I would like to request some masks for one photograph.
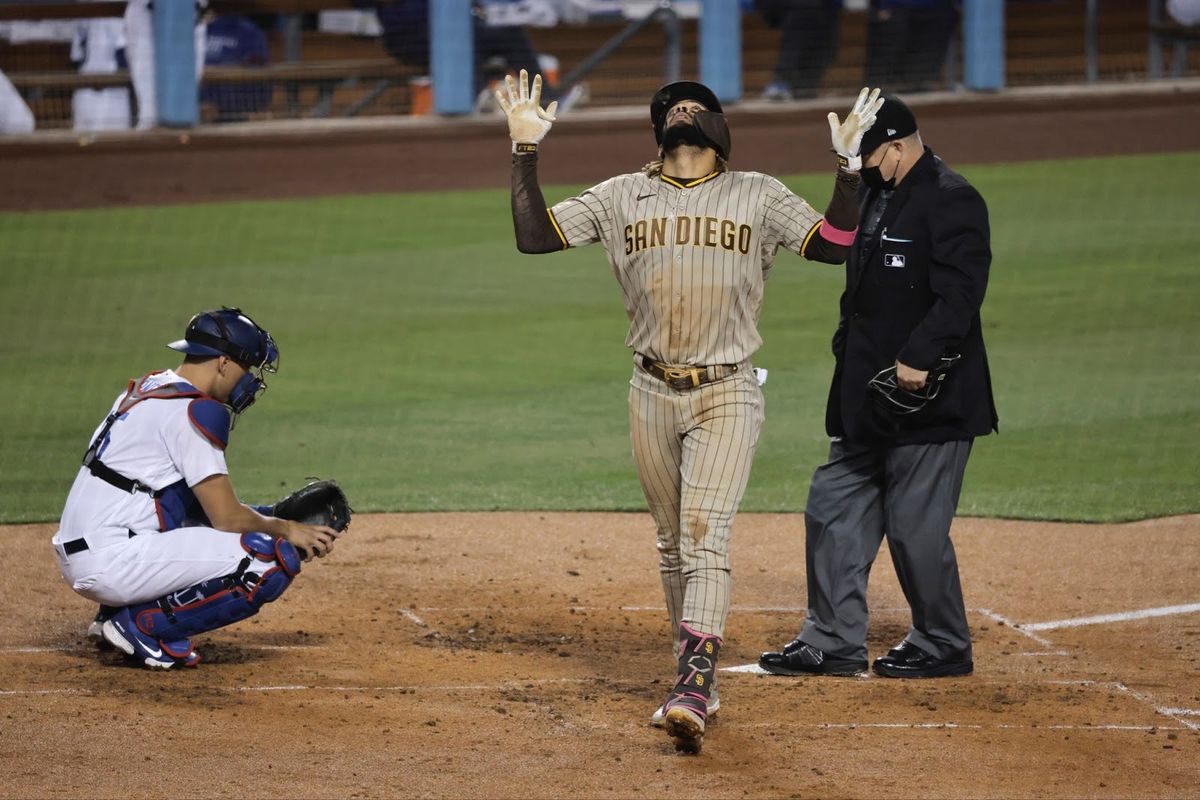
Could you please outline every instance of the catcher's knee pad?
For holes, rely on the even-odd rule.
[[[241,536],[242,547],[249,553],[235,572],[227,576],[206,581],[151,602],[131,607],[136,625],[144,633],[159,639],[183,639],[199,633],[227,626],[256,614],[262,605],[277,599],[301,570],[300,556],[289,542],[259,533],[248,533]]]

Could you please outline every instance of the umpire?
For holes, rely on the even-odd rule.
[[[762,653],[758,664],[773,674],[856,674],[867,670],[867,578],[883,537],[887,536],[894,567],[911,610],[911,627],[904,640],[872,665],[884,677],[934,677],[970,674],[973,669],[972,648],[950,529],[973,439],[998,429],[980,320],[991,258],[987,209],[980,193],[924,146],[911,110],[899,99],[887,95],[875,122],[864,136],[859,232],[848,259],[846,288],[840,300],[840,323],[832,341],[836,364],[827,406],[826,427],[832,439],[828,462],[815,470],[806,507],[807,616],[799,635],[779,652]]]

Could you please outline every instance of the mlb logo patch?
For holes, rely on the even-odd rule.
[[[905,268],[905,256],[902,254],[884,254],[884,264],[886,267],[897,268]]]

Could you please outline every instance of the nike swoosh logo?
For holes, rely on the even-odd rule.
[[[651,194],[639,195],[635,200],[640,201],[647,198],[655,196],[654,193],[649,193]]]
[[[162,651],[153,649],[141,642],[143,648],[154,658],[161,658],[162,654]],[[135,638],[126,631],[125,631],[118,622],[114,621],[115,626],[130,638]]]
[[[900,243],[910,243],[914,240],[910,239],[900,238],[896,238],[890,237],[885,234],[881,237],[883,241],[893,242]]]

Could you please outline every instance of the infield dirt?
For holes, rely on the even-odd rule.
[[[876,678],[781,678],[734,672],[721,674],[722,708],[697,758],[676,755],[666,735],[646,724],[674,675],[649,516],[640,514],[450,513],[361,516],[327,560],[307,564],[288,593],[249,622],[196,639],[204,662],[196,669],[161,674],[124,666],[116,654],[95,652],[82,638],[93,608],[61,584],[49,543],[51,524],[6,528],[8,612],[0,620],[0,756],[4,762],[3,797],[252,796],[343,797],[1072,797],[1195,797],[1200,780],[1200,611],[1026,632],[1013,626],[1196,603],[1194,565],[1200,562],[1200,516],[1098,526],[961,519],[954,529],[975,643],[975,675],[948,680],[898,681]],[[721,666],[752,665],[759,651],[789,641],[802,620],[804,564],[801,516],[740,515],[733,544],[735,593]],[[877,656],[903,638],[909,618],[884,548],[871,583],[871,655]]]

